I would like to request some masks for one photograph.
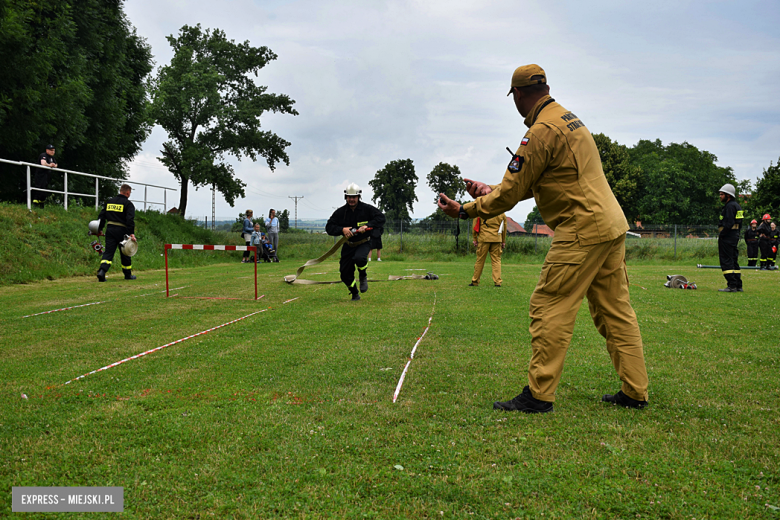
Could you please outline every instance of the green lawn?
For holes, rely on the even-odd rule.
[[[166,300],[164,271],[140,271],[138,281],[125,283],[115,271],[104,285],[89,276],[0,287],[0,447],[2,451],[0,517],[11,516],[12,486],[123,486],[125,501],[124,518],[618,518],[780,518],[780,414],[780,272],[743,271],[745,293],[717,293],[726,284],[718,270],[629,264],[632,298],[643,335],[650,382],[650,406],[642,411],[621,409],[600,403],[601,394],[617,392],[620,384],[584,304],[581,309],[553,413],[540,416],[494,412],[492,401],[513,398],[526,383],[525,370],[530,356],[528,302],[541,265],[504,264],[502,289],[492,288],[487,265],[480,288],[467,287],[474,263],[470,259],[435,263],[422,260],[371,262],[371,279],[432,271],[440,275],[439,281],[410,280],[373,283],[361,302],[352,303],[343,285],[290,286],[281,281],[298,263],[258,265],[259,301],[253,301],[252,266],[236,263],[173,270],[170,284],[177,296]],[[265,309],[262,313],[65,385],[66,381],[128,357]],[[410,352],[433,314],[432,324],[417,351],[396,404],[391,399]],[[683,274],[700,286],[696,292],[663,288],[666,274]],[[303,278],[337,280],[336,260],[306,270]],[[25,318],[21,316],[95,302],[103,303]],[[59,518],[99,517],[94,514],[62,513]],[[187,299],[185,295],[243,299]],[[58,516],[27,513],[24,518],[53,518]]]

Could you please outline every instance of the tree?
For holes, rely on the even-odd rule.
[[[527,216],[524,225],[526,232],[533,232],[533,224],[544,224],[544,221],[539,211],[537,206],[535,205],[532,210]]]
[[[629,221],[635,220],[639,214],[639,199],[642,192],[642,170],[637,166],[631,164],[628,148],[613,141],[602,133],[593,135],[600,155],[603,170],[613,192],[624,213]]]
[[[428,185],[435,194],[434,200],[438,201],[439,194],[443,193],[451,199],[460,201],[461,196],[465,193],[465,184],[461,177],[459,168],[440,161],[427,176]],[[450,221],[454,219],[447,216],[440,208],[436,207],[435,211],[423,220],[428,221]]]
[[[256,85],[247,74],[255,73],[277,57],[268,47],[251,47],[248,41],[237,44],[218,29],[212,31],[184,25],[177,38],[172,35],[167,38],[175,52],[169,65],[162,67],[149,83],[151,99],[151,115],[154,121],[166,130],[170,139],[163,144],[161,161],[181,183],[179,210],[183,216],[186,212],[189,183],[196,187],[214,185],[232,207],[237,196],[244,196],[244,182],[235,177],[233,167],[225,161],[225,155],[232,155],[239,160],[245,156],[254,161],[260,156],[264,157],[270,169],[274,170],[280,160],[289,166],[289,158],[284,150],[291,144],[270,131],[261,131],[260,116],[267,111],[298,115],[292,106],[295,102],[285,95],[266,94],[267,87]]]
[[[11,0],[0,5],[0,62],[4,65],[0,78],[0,158],[34,162],[47,143],[57,147],[57,161],[62,167],[120,179],[125,178],[128,161],[137,154],[150,129],[146,112],[147,104],[144,80],[152,69],[151,50],[147,43],[137,35],[124,14],[121,0],[54,0],[47,2],[30,2]],[[89,193],[94,191],[94,180],[72,176],[69,180],[69,191]],[[5,199],[16,199],[17,182],[7,180],[0,184]],[[107,188],[106,182],[100,192],[113,195]]]
[[[279,222],[280,232],[287,232],[289,228],[289,211],[285,208],[278,216]]]
[[[642,220],[654,224],[716,224],[722,207],[718,197],[719,188],[725,183],[738,184],[730,167],[720,167],[715,164],[717,157],[709,152],[700,150],[685,141],[681,144],[672,143],[664,147],[660,140],[652,141],[640,140],[629,152],[632,164],[641,168],[643,176],[642,194],[639,203],[639,212]]]
[[[378,208],[385,213],[387,220],[402,220],[408,225],[411,221],[410,217],[413,207],[413,202],[418,201],[415,191],[418,179],[412,159],[390,161],[383,169],[377,171],[374,178],[369,183],[374,193],[371,201],[378,202]]]
[[[757,182],[749,204],[753,214],[758,216],[757,221],[764,214],[768,213],[776,219],[780,216],[780,159],[778,159],[778,164],[770,164],[768,168],[764,169],[762,176]]]

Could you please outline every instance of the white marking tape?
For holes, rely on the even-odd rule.
[[[62,311],[83,307],[105,303],[112,300],[107,300],[105,301],[95,302],[64,308],[57,309],[38,313],[30,315],[22,316],[22,318],[26,318],[40,315],[52,313]]]
[[[131,360],[139,358],[151,353],[161,350],[167,347],[207,333],[248,318],[259,313],[267,311],[269,309],[263,309],[237,319],[209,329],[175,341],[155,348],[116,362],[70,380],[64,384],[66,385],[72,382],[96,373],[119,365]]]
[[[96,302],[57,309],[38,313],[30,315],[22,316],[22,318],[26,318],[41,315],[83,307],[105,303],[109,302],[114,300],[105,300],[107,301]],[[143,297],[147,296],[167,292],[163,290],[163,291],[134,296],[134,298]],[[181,289],[190,286],[185,286],[177,288],[171,290]]]
[[[431,325],[432,320],[435,310],[436,297],[436,293],[434,291],[434,304],[433,304],[431,316],[429,317],[428,324],[422,334],[418,339],[413,348],[411,352],[410,357],[401,375],[393,396],[393,403],[395,403],[401,390],[406,375],[417,348],[429,329]]]

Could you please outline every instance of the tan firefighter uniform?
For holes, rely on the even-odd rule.
[[[592,135],[577,116],[560,105],[547,95],[536,104],[525,119],[528,130],[507,169],[500,185],[492,186],[492,192],[462,207],[469,216],[488,218],[505,212],[522,200],[534,197],[542,217],[555,234],[530,302],[532,353],[528,375],[530,392],[537,399],[553,403],[562,371],[565,355],[571,341],[576,315],[584,297],[588,298],[590,313],[598,331],[606,340],[607,349],[621,381],[623,393],[636,400],[648,400],[648,381],[640,332],[635,314],[630,304],[625,259],[625,235],[628,225],[604,175],[598,150]]]
[[[474,231],[474,240],[477,241],[477,255],[472,282],[473,285],[478,285],[484,266],[487,255],[490,254],[493,280],[495,286],[501,286],[502,282],[501,273],[501,267],[502,245],[506,243],[506,214],[501,214],[499,216],[487,219],[479,218],[478,231]]]

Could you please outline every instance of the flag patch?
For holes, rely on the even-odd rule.
[[[528,137],[524,137],[521,142],[521,146],[526,146],[528,144],[529,140],[529,138]]]

